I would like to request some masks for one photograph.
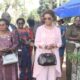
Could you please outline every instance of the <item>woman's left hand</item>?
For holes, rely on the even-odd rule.
[[[56,48],[56,45],[52,44],[51,44],[47,46],[47,49],[51,49]]]
[[[12,51],[16,50],[14,49],[16,48],[10,48],[7,50]]]

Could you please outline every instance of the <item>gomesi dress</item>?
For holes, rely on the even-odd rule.
[[[3,65],[2,55],[5,55],[3,54],[7,52],[5,51],[0,51],[0,80],[17,80],[17,63],[13,64]],[[4,35],[0,35],[0,50],[9,48],[13,48],[17,47],[18,42],[17,41],[19,40],[16,40],[14,33],[8,32],[7,36],[6,34]],[[7,53],[9,53],[8,51]]]

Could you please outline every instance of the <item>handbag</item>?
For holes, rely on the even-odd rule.
[[[40,55],[38,59],[38,64],[42,66],[50,66],[58,64],[57,63],[56,56],[52,53],[44,53],[40,54]]]
[[[10,53],[12,54],[7,54],[2,56],[3,61],[3,65],[11,64],[19,62],[18,61],[18,55],[15,53]]]

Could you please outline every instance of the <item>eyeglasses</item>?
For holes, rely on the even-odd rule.
[[[51,22],[52,18],[48,17],[49,18],[44,18],[44,20],[50,20]]]

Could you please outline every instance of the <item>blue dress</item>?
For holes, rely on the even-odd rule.
[[[64,55],[65,48],[66,44],[66,39],[65,35],[63,36],[62,37],[62,45],[59,49],[60,58],[61,57],[65,56]],[[66,30],[66,25],[62,25],[60,26],[61,34],[62,36],[64,32],[65,34]]]

